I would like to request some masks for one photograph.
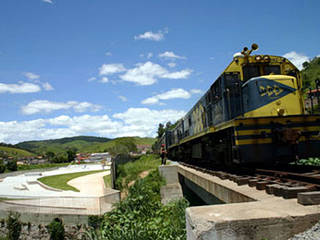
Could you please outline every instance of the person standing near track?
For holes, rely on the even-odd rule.
[[[162,165],[166,165],[166,156],[167,152],[166,151],[165,146],[166,145],[162,144],[160,149],[161,163]]]

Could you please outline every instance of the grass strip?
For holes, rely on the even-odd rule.
[[[90,171],[73,173],[57,175],[44,177],[38,179],[39,181],[48,186],[51,187],[58,189],[65,190],[69,190],[77,192],[79,192],[79,190],[67,184],[67,182],[75,178],[76,178],[92,174],[102,172],[107,170],[97,170],[95,171]]]
[[[116,181],[117,186],[120,190],[124,188],[128,185],[129,182],[137,180],[140,173],[157,168],[160,165],[161,161],[158,155],[153,154],[149,154],[147,155],[143,155],[137,160],[120,165],[119,166],[117,170],[118,172],[118,177]],[[125,186],[122,185],[124,184]]]
[[[107,175],[106,174],[103,178],[104,180],[105,188],[111,188],[111,174]]]

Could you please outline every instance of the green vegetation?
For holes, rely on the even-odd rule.
[[[66,138],[51,140],[37,141],[33,141],[23,142],[16,145],[15,146],[19,147],[38,154],[45,155],[49,158],[53,158],[52,153],[56,156],[61,155],[65,157],[68,150],[74,150],[77,152],[101,152],[110,151],[122,153],[136,150],[136,145],[145,144],[152,145],[155,139],[151,138],[129,137],[117,138],[112,140],[107,138],[80,136],[78,137]]]
[[[54,218],[47,227],[48,231],[50,235],[50,240],[60,240],[65,238],[65,232],[63,222],[60,218]]]
[[[34,156],[35,154],[28,151],[13,147],[5,146],[0,146],[0,157],[25,157]]]
[[[111,188],[111,175],[109,174],[110,175],[106,175],[102,178],[104,179],[105,188]]]
[[[44,184],[53,188],[58,189],[65,190],[69,190],[79,192],[79,190],[67,184],[67,182],[75,178],[101,172],[106,170],[98,170],[96,171],[79,172],[75,173],[65,174],[50,176],[39,178],[38,180]]]
[[[301,159],[296,163],[299,165],[307,165],[316,166],[320,166],[320,158],[311,158],[307,159]]]
[[[169,204],[165,206],[161,205],[160,188],[163,183],[164,183],[157,170],[154,170],[146,177],[142,179],[138,179],[132,187],[130,187],[127,198],[115,205],[117,207],[112,211],[105,214],[98,231],[93,229],[88,234],[93,239],[132,240],[139,239],[144,239],[148,240],[155,239],[161,240],[176,239],[186,239],[185,218],[185,209],[188,205],[187,201],[183,199]],[[95,226],[100,226],[96,222]]]
[[[307,93],[309,88],[315,89],[315,81],[316,79],[320,79],[320,57],[315,57],[309,62],[307,62],[303,63],[303,71],[302,69],[301,74],[303,81],[303,88]]]
[[[6,166],[6,168],[10,171],[17,171],[18,169],[17,162],[14,160],[12,160],[8,162]]]
[[[52,152],[56,154],[61,153],[65,153],[67,150],[72,149],[76,149],[80,151],[82,151],[82,149],[94,144],[99,143],[104,143],[110,140],[111,139],[98,137],[81,136],[77,136],[79,137],[75,137],[56,139],[52,140],[34,141],[30,141],[19,143],[16,146],[20,148],[25,149],[29,151],[34,152],[38,154],[44,154],[48,152]]]
[[[17,240],[19,239],[22,227],[22,224],[19,219],[21,214],[15,213],[10,212],[6,221],[7,226],[8,230],[8,232],[7,236],[9,240]]]
[[[5,172],[6,168],[6,166],[4,164],[2,159],[0,159],[0,174]]]
[[[117,170],[118,176],[116,182],[116,187],[121,190],[122,189],[126,188],[129,182],[133,181],[137,179],[140,173],[144,171],[146,171],[154,169],[158,166],[160,165],[160,160],[158,156],[156,155],[151,154],[149,155],[145,155],[141,156],[138,160],[121,165],[118,166]]]

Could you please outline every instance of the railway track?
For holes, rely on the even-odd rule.
[[[320,196],[320,171],[319,167],[303,166],[288,166],[282,169],[289,169],[290,171],[268,168],[264,169],[260,168],[219,169],[209,169],[181,162],[180,164],[217,177],[221,179],[228,179],[235,182],[238,186],[245,185],[256,188],[258,190],[265,190],[268,194],[272,194],[276,196],[280,196],[286,199],[298,198],[298,202],[305,205],[314,204],[320,204],[319,200]],[[308,200],[306,203],[304,194],[302,194],[301,200],[299,200],[298,193],[307,193]]]

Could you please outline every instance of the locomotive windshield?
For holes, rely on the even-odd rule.
[[[256,77],[260,76],[260,73],[259,66],[254,64],[248,64],[243,67],[243,80],[246,81],[254,77]]]
[[[248,64],[243,67],[243,80],[246,81],[254,77],[257,77],[263,75],[277,74],[281,74],[280,67],[280,65],[272,65],[252,64]],[[261,67],[262,73],[260,70],[260,65]]]

